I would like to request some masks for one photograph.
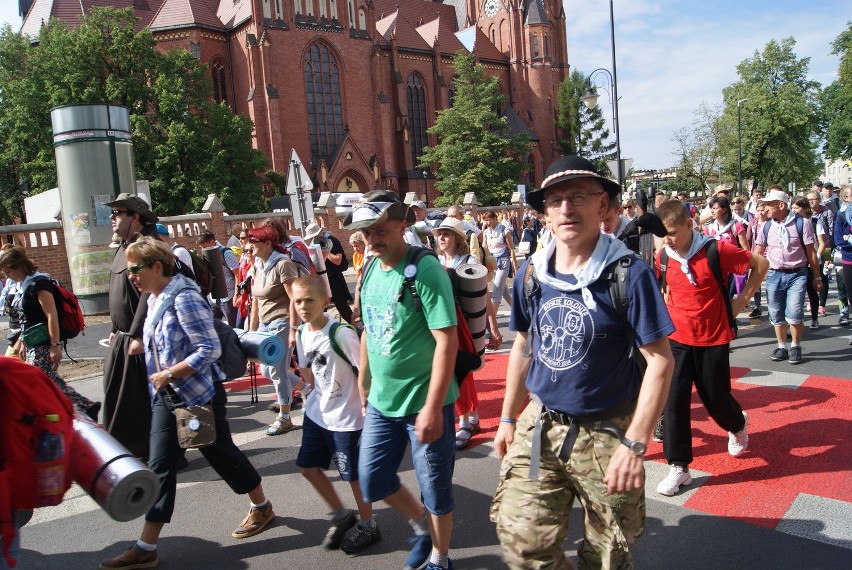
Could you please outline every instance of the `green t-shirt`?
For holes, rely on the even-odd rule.
[[[436,344],[430,329],[440,329],[456,325],[456,314],[451,282],[447,273],[435,257],[427,256],[418,263],[415,284],[423,305],[423,311],[416,311],[410,292],[406,291],[399,302],[397,298],[402,283],[405,258],[392,269],[384,271],[377,259],[372,265],[360,291],[362,319],[365,325],[369,367],[372,378],[368,402],[386,417],[402,417],[419,412],[426,402]],[[444,404],[454,403],[459,394],[457,383],[452,380]]]

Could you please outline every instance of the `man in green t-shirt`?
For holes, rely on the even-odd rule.
[[[457,346],[455,306],[450,279],[436,258],[427,255],[416,264],[405,265],[409,246],[402,238],[407,225],[414,221],[409,209],[393,192],[374,191],[365,195],[346,218],[345,228],[360,230],[376,259],[368,268],[361,287],[359,304],[363,327],[359,381],[365,415],[358,468],[364,499],[370,503],[383,500],[409,520],[414,532],[413,547],[406,561],[406,568],[435,570],[452,567],[448,555],[453,512],[452,480],[455,452],[453,404],[459,394],[453,375]],[[401,483],[397,472],[409,443],[411,448],[412,461],[421,491],[422,503]],[[402,287],[405,276],[413,277],[422,307],[417,307],[410,291]]]

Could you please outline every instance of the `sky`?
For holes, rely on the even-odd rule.
[[[634,169],[660,169],[676,165],[672,135],[677,129],[691,126],[694,111],[704,102],[712,106],[722,105],[722,88],[737,81],[736,65],[763,49],[769,41],[794,37],[796,56],[810,58],[809,77],[826,86],[837,78],[838,57],[831,55],[830,45],[852,19],[852,4],[846,0],[666,0],[612,0],[614,5],[617,80],[622,158],[632,158]],[[612,71],[609,4],[606,0],[563,0],[566,16],[569,65],[586,73],[602,67]],[[0,0],[0,22],[9,22],[15,30],[20,28],[17,0]],[[600,89],[601,101],[612,132],[610,103],[604,90]],[[749,112],[745,102],[741,112]]]

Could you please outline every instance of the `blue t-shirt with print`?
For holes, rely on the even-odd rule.
[[[581,291],[561,292],[539,282],[541,293],[533,296],[532,309],[537,323],[533,337],[533,357],[525,385],[529,392],[536,395],[546,407],[576,415],[590,414],[606,410],[636,397],[642,380],[635,364],[629,357],[628,332],[622,319],[612,305],[608,281],[602,278],[588,287],[597,305],[596,310],[590,311],[584,304]],[[641,347],[673,333],[674,328],[650,267],[637,260],[630,266],[628,282],[629,306],[627,316],[634,333],[634,346]],[[528,260],[518,271],[513,284],[512,310],[509,327],[512,331],[529,332],[531,324],[524,293],[524,281]],[[551,265],[550,274],[567,282],[574,282],[573,276],[555,273]]]

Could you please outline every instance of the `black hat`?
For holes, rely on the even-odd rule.
[[[575,155],[561,157],[552,163],[545,172],[545,177],[540,188],[527,193],[526,202],[539,212],[544,213],[543,201],[546,189],[568,180],[584,178],[592,178],[597,179],[611,198],[620,194],[622,190],[618,183],[599,174],[593,163],[586,159]]]
[[[410,224],[416,221],[415,215],[408,206],[401,201],[396,193],[385,190],[375,190],[366,194],[360,199],[359,203],[354,205],[344,221],[344,228],[353,230],[365,228],[389,220],[405,220]]]
[[[822,187],[824,186],[824,183],[820,180],[818,180],[813,183],[813,186]]]
[[[137,195],[129,193],[120,193],[115,200],[104,203],[105,206],[112,207],[123,207],[133,213],[137,213],[143,222],[156,224],[159,220],[157,216],[153,213],[145,200]]]
[[[834,185],[830,182],[825,182],[823,185],[824,188],[834,188]]]

